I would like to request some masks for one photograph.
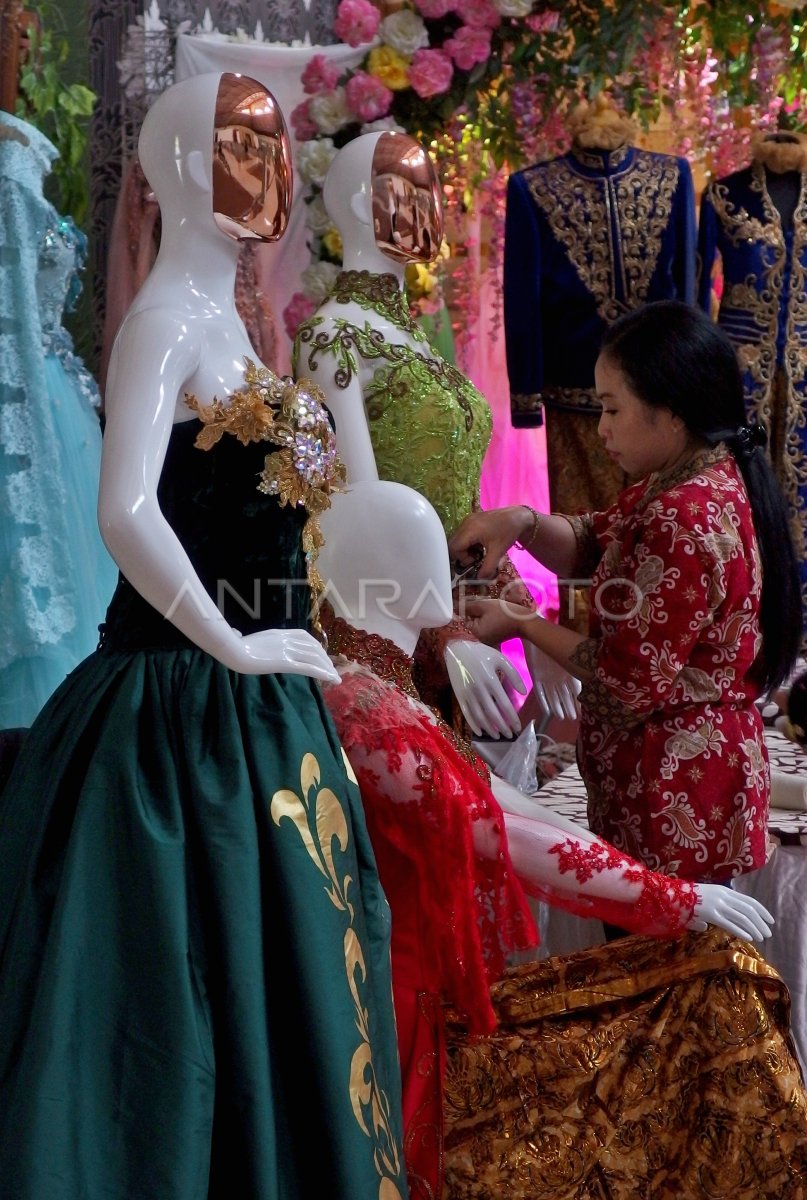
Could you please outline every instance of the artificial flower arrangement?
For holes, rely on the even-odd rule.
[[[469,188],[455,177],[471,132],[470,114],[479,110],[478,98],[483,79],[499,74],[504,39],[522,19],[531,31],[550,30],[559,23],[556,12],[532,17],[533,0],[411,0],[385,13],[369,0],[340,0],[333,29],[339,39],[352,47],[368,46],[360,67],[346,71],[315,54],[303,72],[302,81],[307,98],[292,111],[290,119],[298,144],[297,171],[308,190],[306,219],[311,236],[312,261],[302,274],[302,287],[284,311],[284,321],[289,337],[329,294],[341,262],[339,234],[331,225],[320,194],[325,175],[339,147],[359,133],[387,129],[408,132],[424,141],[441,166],[448,197]],[[417,313],[433,312],[443,305],[441,272],[452,253],[445,241],[435,265],[411,264],[406,271],[407,296]]]
[[[745,158],[750,131],[788,120],[797,125],[807,110],[807,24],[802,15],[806,0],[750,6],[743,0],[722,0],[721,5],[689,0],[464,0],[340,0],[333,30],[342,43],[367,50],[357,68],[344,70],[315,53],[301,77],[307,97],[290,115],[298,144],[298,174],[305,185],[311,261],[283,318],[290,337],[327,296],[340,266],[339,236],[331,225],[320,194],[325,175],[338,148],[357,134],[378,129],[399,129],[419,139],[436,159],[446,197],[451,252],[432,268],[412,267],[407,274],[408,297],[415,313],[435,312],[449,295],[457,331],[467,337],[476,313],[467,311],[479,289],[470,285],[476,256],[463,231],[464,216],[474,206],[483,213],[489,262],[500,260],[506,175],[510,170],[566,150],[568,141],[563,118],[572,106],[605,90],[646,130],[665,108],[671,151],[705,160],[706,175],[734,170]]]

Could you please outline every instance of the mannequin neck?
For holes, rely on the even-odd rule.
[[[233,305],[236,273],[242,243],[226,236],[214,227],[206,228],[195,222],[183,219],[174,224],[163,223],[158,256],[150,277],[151,282],[173,287],[183,286],[199,297],[201,303],[208,301],[225,310]]]
[[[583,145],[573,142],[570,152],[577,162],[585,167],[602,174],[608,174],[622,168],[627,162],[632,151],[632,146],[625,141],[613,147],[599,147],[589,144]]]
[[[399,283],[399,287],[403,290],[406,263],[397,262],[381,252],[376,245],[373,238],[346,238],[342,232],[343,246],[342,257],[344,270],[363,270],[375,274],[390,274],[395,276]]]

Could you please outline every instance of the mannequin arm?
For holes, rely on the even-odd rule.
[[[326,405],[333,418],[339,455],[346,468],[348,482],[379,479],[367,419],[362,389],[354,350],[348,350],[349,359],[347,364],[341,364],[337,348],[328,353],[306,353],[307,344],[298,337],[294,347],[294,373],[297,380],[309,378],[323,391]],[[338,330],[326,316],[316,320],[316,338],[327,346],[338,346]]]
[[[568,833],[582,842],[596,842],[598,838],[589,829],[556,812],[552,809],[540,803],[540,799],[527,796],[505,780],[491,773],[491,790],[503,811],[512,815],[523,816],[533,819]]]
[[[325,402],[333,418],[336,435],[338,452],[346,468],[348,482],[379,479],[369,431],[361,387],[355,376],[345,389],[337,388],[332,379],[318,372],[314,379],[325,395]],[[323,360],[320,365],[320,371],[330,369],[330,360]]]
[[[521,726],[518,714],[508,696],[500,677],[502,672],[515,688],[523,693],[525,689],[523,682],[515,667],[499,650],[477,641],[454,640],[447,645],[444,652],[444,659],[452,688],[465,718],[474,733],[478,736],[485,734],[497,739],[503,734],[508,737],[520,732]]]
[[[333,680],[336,675],[324,651],[312,636],[303,630],[268,630],[244,637],[227,623],[202,585],[187,554],[159,508],[157,488],[173,424],[177,397],[200,361],[199,339],[175,311],[152,309],[136,313],[125,321],[112,353],[106,394],[106,419],[99,498],[99,523],[104,542],[126,578],[156,610],[168,618],[193,642],[232,670],[252,674],[284,671]]]
[[[526,796],[496,775],[491,775],[491,788],[503,811],[508,834],[508,843],[514,869],[529,892],[553,904],[585,916],[601,916],[636,932],[669,936],[684,929],[702,930],[712,923],[739,937],[760,942],[770,935],[774,918],[760,902],[724,886],[709,884],[688,884],[656,874],[596,837],[591,831]]]
[[[747,940],[761,941],[770,935],[774,918],[758,901],[720,885],[692,884],[653,872],[599,839],[589,840],[577,835],[558,838],[557,831],[543,822],[504,812],[512,864],[527,892],[549,903],[584,916],[601,918],[637,933],[665,937],[675,936],[686,930],[704,930],[709,922]]]

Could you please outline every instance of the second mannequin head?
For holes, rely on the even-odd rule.
[[[420,144],[408,135],[389,131],[360,135],[341,148],[331,164],[324,184],[323,197],[327,211],[346,243],[369,237],[385,257],[396,263],[432,263],[438,255],[443,237],[442,197],[438,177],[430,156]]]

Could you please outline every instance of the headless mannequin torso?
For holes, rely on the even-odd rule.
[[[752,156],[764,166],[765,184],[769,198],[778,214],[783,233],[792,232],[795,213],[801,200],[804,170],[804,150],[799,136],[783,131],[766,134],[755,142]]]
[[[331,644],[343,683],[323,690],[342,742],[359,781],[382,882],[392,910],[392,970],[403,1083],[405,1141],[411,1196],[416,1200],[442,1194],[443,1003],[454,1003],[474,1036],[493,1029],[488,987],[503,970],[502,951],[527,945],[515,876],[528,893],[579,914],[603,916],[620,911],[634,930],[668,936],[714,923],[737,935],[757,939],[768,936],[770,916],[762,906],[718,885],[692,885],[657,875],[488,774],[468,746],[459,749],[456,737],[413,693],[410,656],[422,628],[438,625],[451,605],[448,550],[438,515],[418,492],[390,481],[361,481],[335,497],[323,520],[325,543],[319,562],[339,619],[333,624]]]
[[[448,551],[440,520],[426,500],[412,489],[387,481],[362,481],[351,486],[345,494],[336,495],[322,521],[325,544],[318,560],[338,616],[365,635],[386,638],[410,656],[423,628],[440,627],[452,605]],[[491,788],[503,810],[515,870],[527,887],[549,883],[548,866],[554,883],[558,883],[551,860],[537,856],[534,834],[542,825],[571,835],[578,851],[601,841],[590,832],[549,809],[492,774]],[[697,914],[687,928],[702,929],[710,921],[739,936],[758,938],[768,936],[767,921],[772,920],[762,906],[718,884],[683,885],[695,889]],[[599,870],[586,889],[591,896],[616,897],[624,882],[625,865],[634,862],[621,856],[623,862],[609,870]],[[434,724],[435,715],[418,700],[410,701]]]

